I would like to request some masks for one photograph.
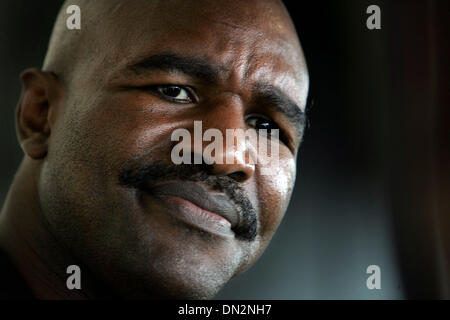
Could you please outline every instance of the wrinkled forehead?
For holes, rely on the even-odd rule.
[[[209,26],[218,25],[230,27],[237,32],[253,30],[257,33],[274,34],[287,39],[295,34],[295,29],[283,4],[277,0],[215,0],[197,0],[193,1],[179,0],[155,0],[151,1],[139,0],[109,0],[108,5],[100,5],[93,11],[102,11],[102,19],[116,26],[131,26],[151,27],[155,31],[154,27],[168,28],[169,29],[179,27],[184,28],[190,25],[195,26],[205,25]],[[104,2],[106,0],[98,0]]]
[[[290,82],[290,85],[301,85],[307,82],[306,65],[295,29],[289,16],[281,2],[272,0],[218,1],[155,1],[131,0],[133,1],[117,1],[101,14],[103,23],[94,26],[95,30],[91,43],[95,43],[94,47],[97,52],[93,55],[92,64],[88,70],[102,73],[105,80],[119,76],[132,63],[151,55],[168,52],[190,57],[201,58],[223,68],[223,72],[235,77],[247,76],[273,78],[263,80]]]

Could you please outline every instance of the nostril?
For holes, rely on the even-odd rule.
[[[247,176],[244,172],[240,171],[229,174],[228,176],[238,182],[242,182],[246,180]]]

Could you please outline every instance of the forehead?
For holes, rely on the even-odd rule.
[[[114,8],[108,22],[100,33],[105,39],[105,58],[98,57],[98,68],[104,68],[103,72],[109,79],[118,77],[125,71],[127,66],[145,57],[165,52],[172,52],[186,56],[204,59],[220,67],[223,78],[230,86],[234,84],[238,87],[243,85],[243,81],[268,82],[281,88],[296,88],[296,96],[292,99],[301,100],[307,93],[307,73],[305,60],[293,26],[283,6],[279,2],[259,0],[257,1],[157,1],[153,2],[133,1],[127,4],[121,3]]]

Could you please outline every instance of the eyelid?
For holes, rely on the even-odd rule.
[[[279,131],[279,140],[283,143],[293,152],[293,141],[289,133],[288,134],[284,128],[276,121],[271,117],[261,113],[251,113],[246,116],[245,119],[246,120],[253,117],[257,117],[265,119],[274,123]]]
[[[281,128],[275,120],[268,116],[263,114],[253,113],[251,113],[245,117],[245,120],[248,120],[250,118],[261,118],[271,122],[274,123],[277,128],[281,131]]]
[[[194,103],[198,103],[199,99],[196,91],[193,87],[185,85],[171,84],[156,84],[158,85],[154,85],[144,86],[141,88],[153,91],[156,94],[163,99],[164,99],[172,102],[184,103],[179,100],[169,98],[171,97],[166,96],[157,89],[161,88],[174,86],[186,90],[186,91],[189,95],[192,101],[186,102],[185,101],[184,104]]]

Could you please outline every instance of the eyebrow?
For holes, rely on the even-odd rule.
[[[150,56],[128,66],[127,69],[138,75],[147,72],[154,71],[181,72],[193,78],[199,79],[209,83],[215,84],[219,82],[220,75],[226,71],[226,67],[212,64],[208,60],[200,58],[187,56],[169,52]],[[305,112],[286,94],[280,89],[272,85],[263,83],[258,83],[255,88],[254,93],[258,102],[262,102],[266,107],[271,108],[278,113],[282,113],[297,130],[297,133],[301,138],[307,121]]]
[[[144,59],[134,64],[127,67],[127,69],[137,74],[141,74],[145,72],[153,71],[157,70],[173,72],[181,72],[193,78],[199,79],[209,83],[217,83],[219,79],[220,74],[224,72],[225,67],[217,66],[212,64],[205,59],[185,56],[174,53],[165,53],[163,54],[159,54],[144,58]]]

